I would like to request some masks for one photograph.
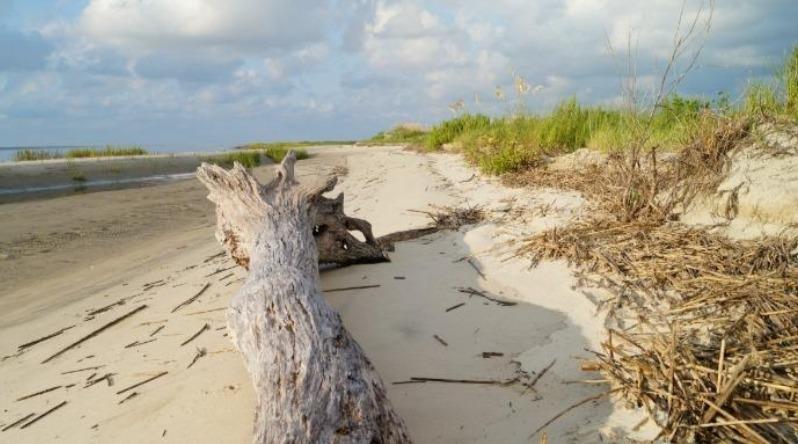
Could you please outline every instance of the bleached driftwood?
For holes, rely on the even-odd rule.
[[[342,192],[334,199],[315,195],[309,204],[314,208],[314,216],[312,225],[320,263],[342,266],[363,263],[374,263],[388,261],[382,249],[373,235],[370,223],[365,220],[349,217],[344,214],[344,196]],[[260,218],[250,205],[256,205],[246,200],[239,201],[216,200],[217,223],[216,236],[237,264],[249,270],[250,254],[256,237],[259,233]],[[230,178],[222,178],[225,188],[238,187],[253,195],[267,192],[260,184],[240,166],[234,166]],[[365,243],[352,235],[349,231],[360,231],[365,239]],[[293,164],[280,166],[290,170],[290,181],[294,181]],[[328,187],[334,186],[334,181]]]
[[[386,396],[386,389],[371,363],[343,325],[339,316],[322,297],[318,269],[318,255],[314,235],[318,215],[313,214],[320,202],[326,202],[320,194],[334,187],[335,179],[316,189],[303,189],[295,182],[293,169],[295,158],[292,152],[283,161],[274,180],[263,187],[238,163],[229,172],[215,165],[203,164],[198,170],[197,176],[210,190],[209,199],[216,203],[220,231],[224,232],[234,257],[246,257],[249,275],[240,291],[232,298],[228,313],[228,323],[234,343],[243,356],[256,391],[255,443],[290,442],[340,442],[389,443],[410,442],[403,421],[393,410]]]

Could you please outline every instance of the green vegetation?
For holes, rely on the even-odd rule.
[[[236,161],[246,168],[253,168],[259,166],[261,163],[261,153],[257,151],[245,151],[241,152],[232,152],[208,157],[201,160],[228,168],[232,167]]]
[[[426,139],[428,132],[418,127],[407,125],[398,125],[390,130],[381,132],[369,139],[363,142],[364,144],[373,145],[413,144],[423,144]]]
[[[720,93],[717,99],[712,101],[703,98],[685,97],[674,94],[664,98],[655,109],[635,112],[620,109],[581,106],[574,97],[560,103],[549,113],[544,115],[524,114],[497,118],[493,118],[480,114],[464,114],[436,125],[428,132],[412,132],[403,130],[399,127],[378,134],[365,143],[384,140],[393,143],[405,143],[422,146],[429,151],[440,150],[444,144],[452,143],[473,163],[489,174],[500,174],[536,164],[545,156],[569,153],[581,148],[588,148],[605,152],[619,151],[631,149],[646,150],[654,148],[670,151],[678,151],[694,140],[702,138],[718,127],[724,118],[798,118],[798,45],[787,59],[777,78],[768,82],[760,81],[749,84],[741,104],[731,104],[728,94]]]
[[[30,161],[51,159],[63,157],[58,152],[41,150],[26,149],[16,151],[14,158],[15,161]]]
[[[355,143],[355,141],[346,141],[325,140],[321,141],[288,141],[266,142],[256,142],[243,145],[236,147],[236,149],[243,150],[264,150],[275,149],[279,150],[284,149],[286,150],[294,148],[314,146],[337,145],[350,145]]]
[[[139,146],[118,146],[108,145],[104,148],[78,148],[67,151],[64,156],[71,159],[76,158],[113,157],[118,156],[131,156],[144,155],[148,154],[147,150]]]
[[[281,162],[291,149],[293,150],[297,159],[300,160],[309,158],[309,155],[307,151],[303,149],[294,147],[271,147],[263,150],[263,154],[269,158],[276,163]]]

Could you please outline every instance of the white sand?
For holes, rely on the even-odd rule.
[[[431,205],[481,205],[490,210],[488,222],[454,233],[440,233],[398,245],[390,263],[358,266],[322,273],[324,289],[379,283],[379,288],[328,293],[327,297],[376,366],[388,386],[389,396],[417,442],[537,442],[528,436],[552,416],[580,400],[604,392],[608,387],[567,382],[600,378],[600,374],[579,371],[580,360],[591,358],[585,348],[597,350],[602,336],[602,316],[596,314],[594,305],[578,290],[568,268],[563,263],[546,263],[530,271],[523,259],[507,260],[507,240],[567,221],[579,212],[583,201],[576,195],[563,192],[510,190],[482,178],[453,154],[421,156],[392,148],[340,148],[323,169],[345,164],[349,172],[338,187],[347,194],[346,212],[372,221],[376,235],[427,225],[423,215],[409,211]],[[40,413],[66,399],[68,404],[24,430],[15,428],[0,434],[0,442],[249,442],[254,396],[242,362],[225,336],[224,308],[244,272],[235,268],[208,277],[215,270],[233,266],[224,258],[202,261],[220,251],[208,225],[123,252],[108,251],[108,259],[65,276],[45,277],[0,297],[9,311],[0,315],[1,355],[13,355],[18,345],[73,324],[77,326],[0,363],[0,428],[32,412]],[[546,429],[551,442],[620,441],[643,416],[602,400],[573,410]],[[414,376],[503,380],[515,377],[517,371],[538,372],[556,359],[554,366],[537,382],[534,392],[515,384],[509,387],[434,383],[393,385]],[[64,346],[144,303],[149,307],[46,364],[40,362]],[[65,371],[102,365],[97,374],[114,373],[112,388],[104,382],[83,388],[91,370],[63,375]],[[458,292],[456,287],[472,287],[518,303],[507,307]],[[116,391],[164,371],[170,373],[134,390],[139,395],[119,405],[129,392],[117,396]],[[197,292],[208,281],[212,286],[193,303],[171,314],[173,308]],[[124,298],[126,302],[85,321],[86,313]],[[318,164],[299,164],[302,181],[318,174]],[[18,402],[18,397],[54,386],[76,384]],[[207,323],[211,328],[186,346],[179,345]],[[161,325],[155,341],[128,349],[124,345],[145,340]],[[469,255],[485,277],[459,258]],[[208,353],[187,369],[198,348]],[[144,290],[144,283],[160,280],[165,284]],[[503,356],[484,359],[481,352],[501,352]],[[449,346],[441,345],[432,335],[439,335]],[[445,309],[464,302],[450,313]]]

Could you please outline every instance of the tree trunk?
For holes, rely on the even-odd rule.
[[[319,232],[315,210],[320,202],[329,202],[320,195],[334,186],[334,178],[321,188],[309,189],[300,188],[293,177],[294,155],[290,152],[279,166],[277,178],[263,187],[238,163],[229,172],[215,165],[203,164],[198,170],[197,176],[210,190],[209,199],[216,203],[221,241],[232,239],[231,255],[246,258],[250,273],[243,286],[230,302],[228,322],[233,342],[243,356],[256,391],[255,443],[292,442],[338,442],[397,443],[410,441],[405,426],[388,401],[383,383],[357,343],[344,327],[339,316],[322,297],[318,269],[319,256],[313,234]],[[343,201],[340,197],[341,215]]]

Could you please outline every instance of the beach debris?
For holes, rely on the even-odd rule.
[[[403,443],[410,441],[405,425],[387,400],[385,388],[378,374],[343,324],[340,316],[325,300],[319,288],[318,266],[306,266],[314,262],[334,262],[340,265],[388,260],[375,242],[368,222],[343,216],[343,195],[333,200],[321,196],[335,187],[334,175],[322,184],[299,186],[294,173],[295,155],[290,151],[275,171],[274,180],[263,186],[238,162],[229,171],[214,165],[202,164],[196,176],[209,190],[209,197],[216,205],[218,236],[241,266],[257,265],[239,292],[239,297],[231,298],[228,314],[228,326],[257,390],[254,438],[257,442],[279,441],[290,434],[314,443],[334,440]],[[348,230],[361,231],[367,242],[359,242]]]
[[[155,380],[162,377],[168,373],[168,371],[164,371],[142,381],[127,387],[116,392],[117,395],[122,394],[136,388]]]
[[[148,283],[143,284],[143,289],[144,291],[148,291],[153,288],[162,286],[166,285],[166,281],[162,279]]]
[[[194,295],[188,299],[182,302],[172,309],[171,312],[172,314],[181,308],[190,304],[194,302],[198,298],[210,287],[211,283],[206,282],[202,288]]]
[[[449,312],[466,305],[465,301],[452,306],[446,309],[445,312]]]
[[[486,359],[496,357],[500,357],[504,356],[504,353],[500,352],[482,352],[481,355],[481,357]]]
[[[448,343],[446,341],[436,334],[434,334],[433,337],[441,344],[446,347],[448,347]]]
[[[42,364],[46,363],[72,349],[109,328],[121,322],[139,312],[149,307],[145,304],[140,306],[133,310],[118,318],[117,318],[110,322],[93,331],[87,335],[69,345],[42,361]]]
[[[486,276],[484,274],[479,268],[473,261],[472,258],[468,258],[466,261],[479,275],[483,280],[487,280]]]
[[[190,363],[187,367],[187,368],[191,368],[201,357],[206,356],[207,352],[205,348],[198,348],[196,353],[194,357]]]
[[[19,429],[24,429],[30,426],[59,409],[66,405],[69,402],[65,400],[39,415],[22,425]]]
[[[381,287],[381,285],[379,284],[375,284],[373,285],[368,285],[358,286],[346,287],[329,289],[321,290],[325,293],[345,291],[356,290],[368,289]]]
[[[90,317],[105,312],[111,309],[116,306],[125,304],[127,298],[123,298],[119,300],[103,307],[91,311],[85,316]]]
[[[118,402],[118,405],[120,405],[137,396],[138,396],[138,392],[135,392],[135,391],[131,393],[126,397]]]
[[[63,387],[62,385],[58,385],[58,386],[51,387],[28,395],[26,395],[16,399],[17,402],[35,397],[44,394],[48,393]]]
[[[186,314],[189,316],[203,314],[211,313],[214,312],[223,311],[227,309],[227,307],[219,307],[217,308],[200,311],[189,313]]]
[[[468,294],[472,296],[478,296],[484,298],[501,306],[514,306],[518,303],[509,301],[497,299],[487,295],[487,293],[482,291],[477,290],[471,287],[458,287],[457,290],[462,293]]]
[[[141,342],[137,340],[124,346],[124,348],[131,348],[150,343],[158,339],[156,338],[152,338],[148,340],[142,341]]]
[[[209,277],[216,275],[225,271],[227,271],[236,268],[236,265],[234,265],[229,267],[223,268],[219,268],[215,270],[209,274],[205,276],[206,278]],[[233,275],[235,273],[232,273],[229,275]]]
[[[618,388],[601,394],[588,397],[568,407],[557,414],[542,425],[531,434],[528,437],[528,439],[532,439],[535,435],[569,412],[579,407],[592,401],[596,401],[606,397],[613,393],[620,391],[622,389]]]
[[[23,423],[34,416],[35,416],[35,412],[27,415],[8,425],[0,429],[0,431],[4,432],[9,430]]]
[[[113,377],[116,373],[106,373],[106,374],[99,378],[89,380],[84,386],[84,388],[88,388],[103,381],[106,381],[108,386],[110,387],[114,385]]]
[[[229,278],[234,276],[236,274],[234,273],[230,273],[224,276],[219,279],[220,282],[225,280]]]
[[[518,377],[506,380],[480,379],[453,379],[447,378],[425,377],[411,377],[409,380],[392,382],[395,385],[432,382],[443,383],[470,384],[485,385],[498,385],[505,386],[510,385],[519,381]]]
[[[182,343],[181,342],[180,346],[184,346],[192,341],[202,334],[205,331],[210,329],[210,325],[206,322],[202,327],[202,328],[189,338]]]
[[[165,325],[161,325],[152,332],[151,332],[149,336],[152,337],[156,335],[158,333],[165,328]]]
[[[393,278],[396,280],[404,280],[407,278],[404,276],[394,276]]]
[[[218,253],[208,257],[204,260],[203,259],[203,263],[207,263],[217,258],[225,256],[226,251],[222,251]]]
[[[18,346],[18,351],[23,351],[28,348],[52,338],[53,338],[62,334],[66,331],[70,329],[75,327],[75,324],[67,327],[63,328],[45,336],[26,343]]]
[[[87,367],[84,368],[73,370],[62,372],[60,373],[63,375],[75,373],[92,370],[96,370],[105,367],[105,365],[101,365],[97,366]]]
[[[545,367],[529,382],[528,387],[529,388],[533,388],[538,381],[553,367],[556,362],[556,358],[555,358]]]

